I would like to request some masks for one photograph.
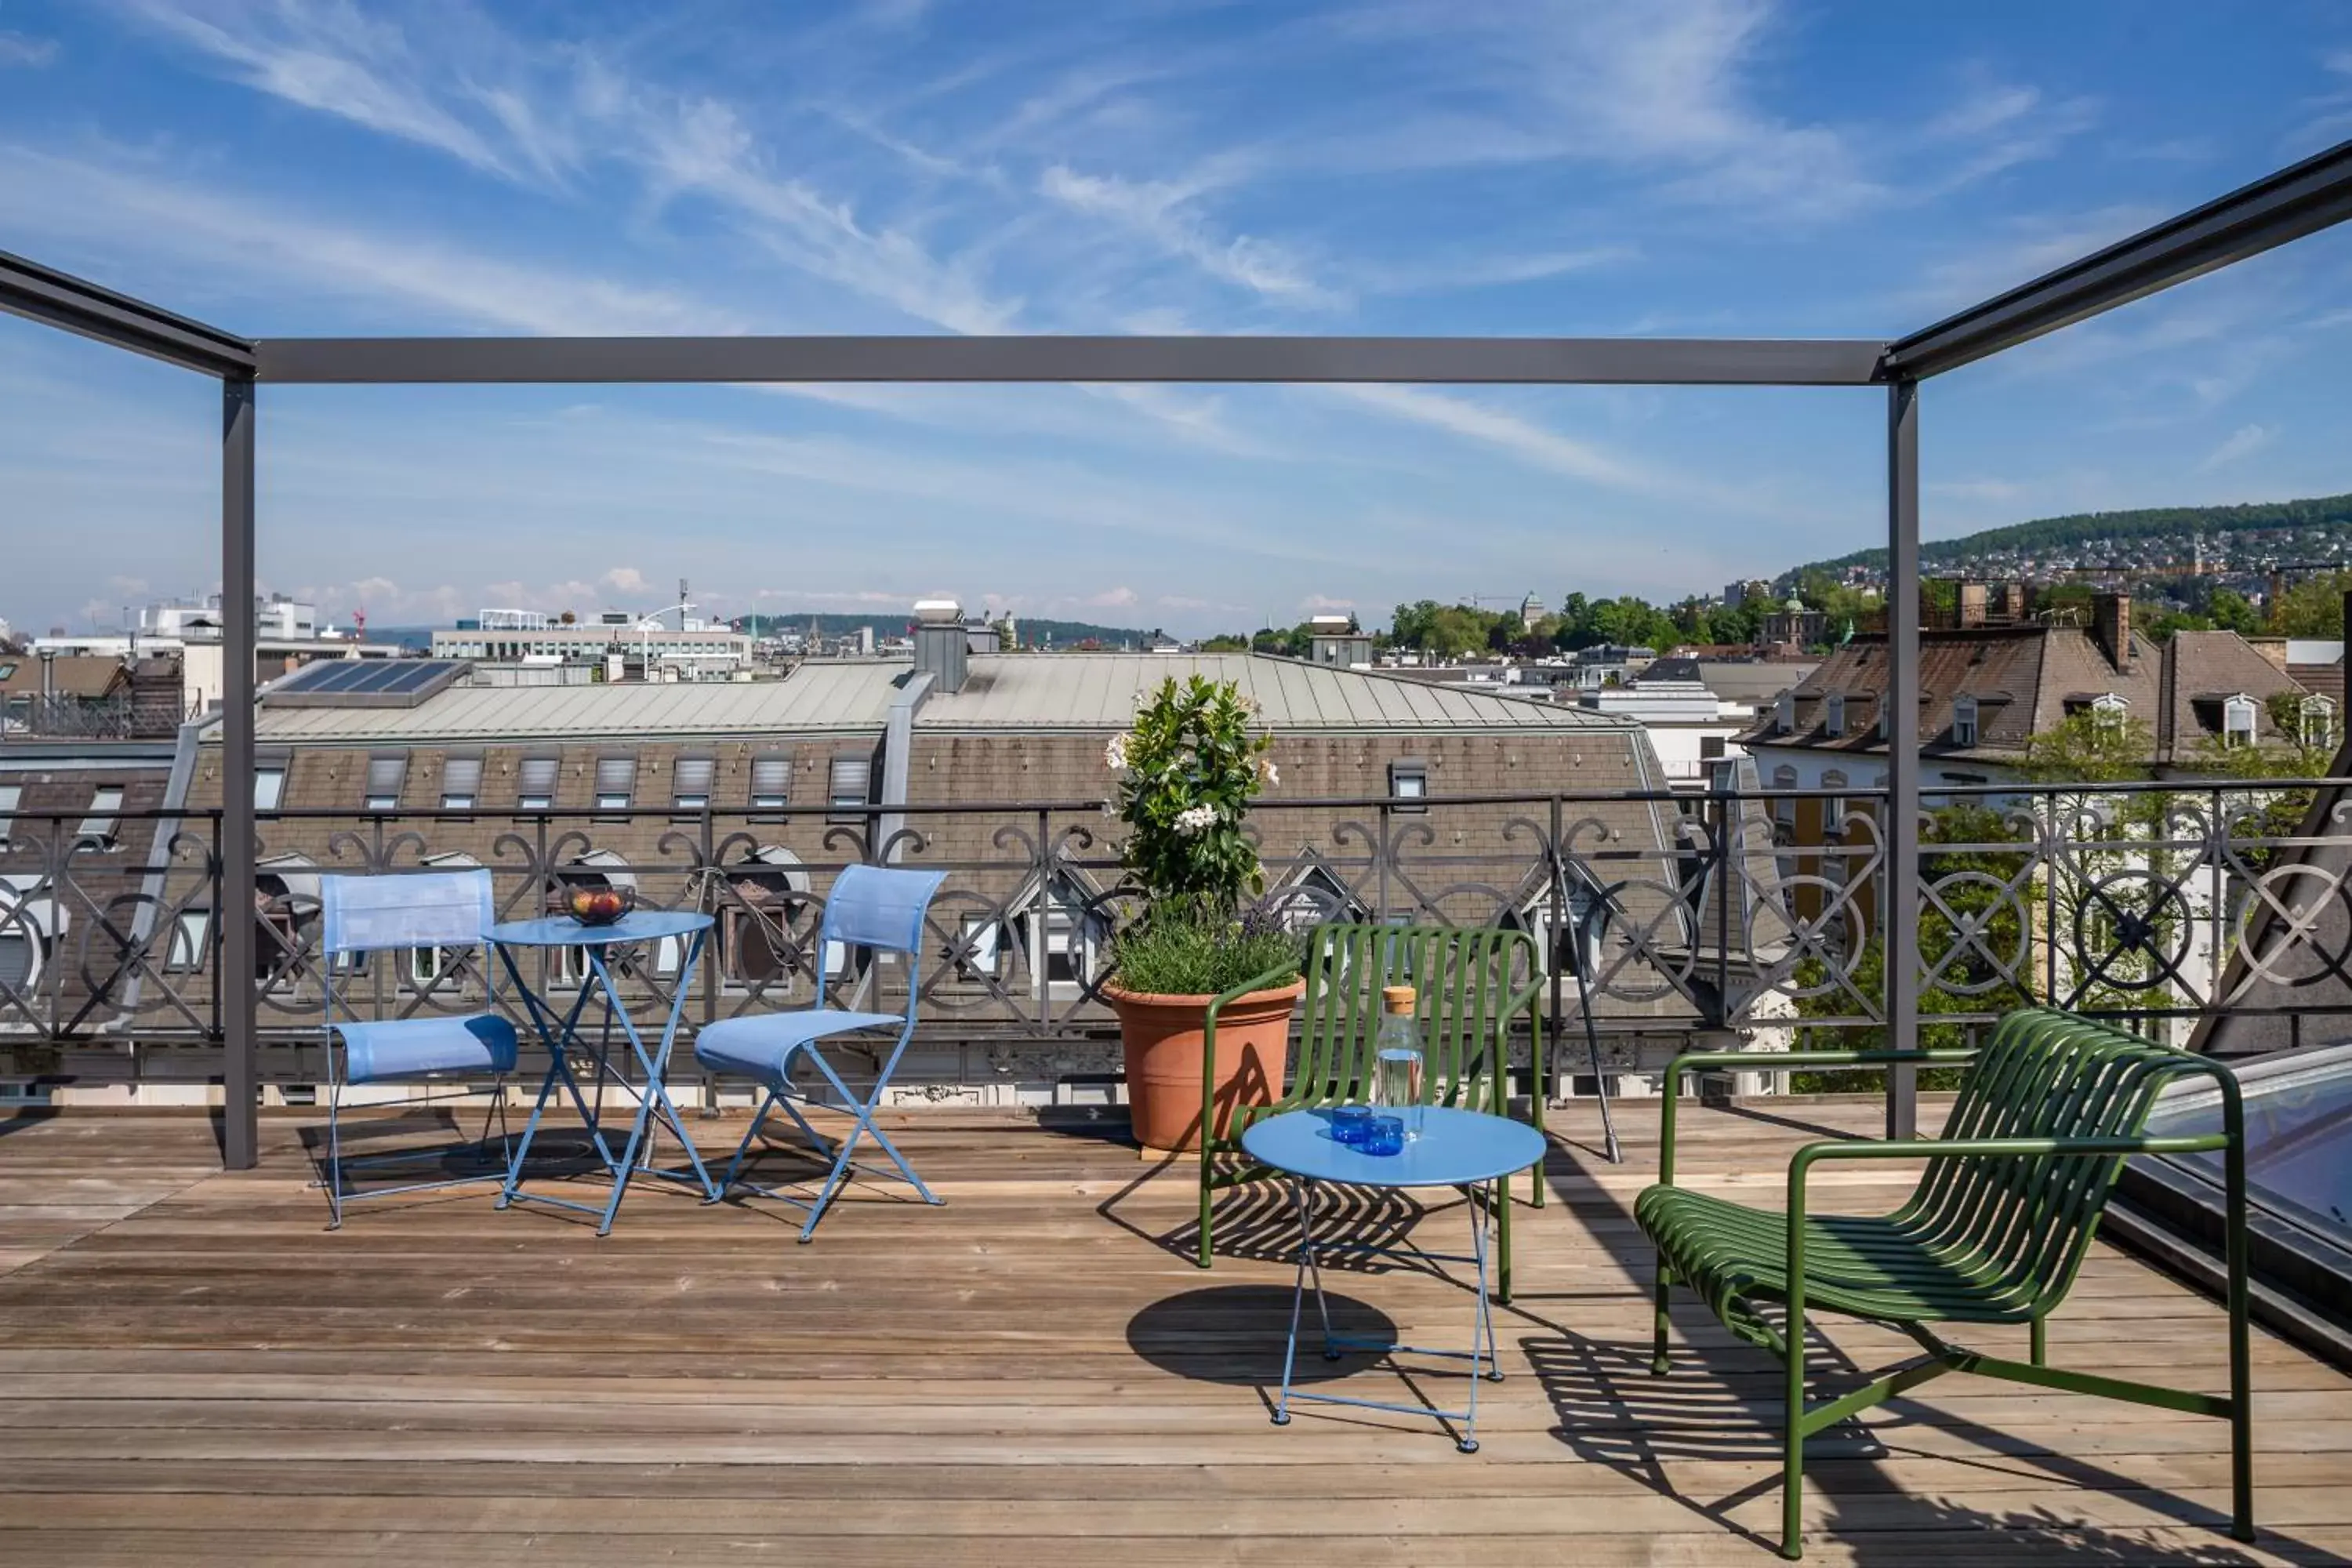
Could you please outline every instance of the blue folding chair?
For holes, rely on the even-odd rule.
[[[945,874],[861,866],[845,868],[834,883],[820,922],[818,991],[814,1006],[794,1012],[742,1016],[715,1023],[699,1031],[695,1058],[709,1072],[756,1078],[767,1092],[719,1185],[723,1194],[738,1186],[740,1169],[772,1110],[781,1108],[832,1165],[814,1199],[742,1182],[745,1190],[809,1209],[798,1239],[805,1244],[856,1164],[854,1157],[859,1139],[870,1137],[926,1204],[940,1205],[894,1143],[872,1123],[875,1112],[914,1031],[920,987],[919,957],[928,907]],[[858,949],[908,955],[907,1000],[903,1015],[827,1007],[824,973],[829,955],[838,952],[843,980],[853,972],[852,953]],[[816,1041],[836,1035],[888,1028],[898,1035],[866,1096],[856,1094],[817,1047]],[[819,1102],[795,1090],[790,1078],[796,1058],[803,1056],[856,1119],[847,1135],[835,1144],[819,1135],[794,1101]]]
[[[320,877],[322,990],[330,1084],[329,1150],[323,1182],[331,1201],[331,1228],[340,1228],[345,1202],[504,1178],[506,1164],[482,1173],[347,1193],[340,1136],[340,1101],[344,1086],[492,1076],[498,1087],[494,1112],[504,1128],[505,1086],[518,1061],[518,1035],[513,1024],[494,1011],[458,1015],[416,1016],[376,1022],[362,1022],[347,1003],[342,1022],[337,1019],[336,960],[345,955],[396,950],[483,948],[480,973],[489,982],[486,933],[495,921],[491,872],[474,870],[373,876],[331,875]],[[443,1159],[446,1150],[403,1149],[348,1162],[352,1167]],[[489,1119],[486,1117],[480,1142],[488,1140]]]

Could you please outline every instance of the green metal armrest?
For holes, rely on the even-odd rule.
[[[1216,1068],[1215,1043],[1218,1021],[1223,1007],[1242,996],[1259,990],[1269,988],[1285,975],[1297,973],[1299,967],[1296,963],[1267,971],[1216,995],[1207,1007],[1203,1037],[1202,1120],[1201,1129],[1201,1145],[1204,1163],[1214,1142],[1214,1100]]]
[[[1763,1051],[1723,1051],[1685,1053],[1673,1059],[1666,1068],[1661,1121],[1659,1184],[1672,1186],[1678,1105],[1682,1078],[1687,1071],[1735,1067],[1780,1068],[1824,1066],[1872,1068],[1937,1062],[1957,1063],[1973,1060],[1979,1053],[1975,1047],[1905,1052],[1849,1050]]]

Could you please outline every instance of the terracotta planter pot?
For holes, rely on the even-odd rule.
[[[1132,1126],[1147,1152],[1197,1152],[1201,1148],[1202,1075],[1206,1012],[1214,996],[1130,993],[1107,985],[1101,994],[1120,1019]],[[1284,1093],[1289,1021],[1304,989],[1303,978],[1286,987],[1247,994],[1222,1008],[1218,1019],[1213,1101],[1215,1131],[1223,1137],[1235,1107],[1270,1104]]]

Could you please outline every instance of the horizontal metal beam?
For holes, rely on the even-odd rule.
[[[284,384],[500,383],[1245,383],[1860,385],[1870,384],[1885,344],[1875,341],[1459,338],[938,336],[845,337],[264,339],[257,344],[260,380]]]
[[[2352,141],[2348,141],[1900,340],[1888,348],[1880,372],[1888,380],[1924,378],[1943,373],[2352,217]]]
[[[225,377],[252,375],[257,362],[252,342],[12,254],[0,251],[0,310],[205,374]]]

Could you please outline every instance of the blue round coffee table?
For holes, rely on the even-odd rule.
[[[715,917],[699,911],[640,909],[604,925],[590,926],[563,915],[506,921],[493,926],[487,934],[549,1052],[550,1063],[496,1206],[503,1209],[518,1202],[541,1204],[595,1215],[598,1237],[609,1234],[634,1173],[691,1184],[710,1203],[721,1197],[667,1089],[667,1075],[696,971]],[[612,1184],[602,1204],[585,1204],[522,1189],[526,1163],[548,1105],[560,1088],[566,1091]],[[660,943],[674,943],[679,958],[665,1020],[656,1041],[632,1019],[609,966],[615,950]],[[518,949],[577,949],[585,959],[576,994],[568,1006],[535,992],[515,958]],[[636,1060],[636,1079],[614,1068],[609,1030],[593,1047],[581,1037],[579,1022],[598,994]],[[614,1154],[598,1114],[604,1081],[609,1078],[636,1099],[637,1108],[620,1154]],[[664,1124],[674,1133],[688,1161],[688,1168],[664,1169],[652,1164],[653,1147]],[[593,1065],[592,1081],[599,1087],[593,1105],[570,1063],[574,1054]]]
[[[1300,1239],[1282,1389],[1272,1420],[1287,1426],[1293,1399],[1416,1415],[1464,1424],[1455,1444],[1463,1453],[1475,1453],[1477,1387],[1482,1377],[1500,1382],[1488,1281],[1487,1223],[1490,1207],[1506,1200],[1496,1183],[1541,1161],[1546,1146],[1542,1134],[1522,1123],[1485,1112],[1433,1106],[1422,1108],[1422,1133],[1395,1156],[1369,1155],[1336,1139],[1328,1110],[1295,1110],[1255,1122],[1243,1132],[1242,1146],[1249,1158],[1293,1177],[1294,1204],[1299,1217]],[[1424,1348],[1332,1331],[1319,1267],[1321,1253],[1397,1255],[1429,1263],[1475,1263],[1476,1278],[1473,1346],[1468,1352]],[[1333,1361],[1350,1349],[1465,1360],[1471,1363],[1467,1407],[1459,1411],[1299,1391],[1291,1386],[1301,1317],[1310,1278],[1323,1331],[1323,1356]],[[1317,1241],[1314,1232],[1316,1192],[1325,1183],[1381,1188],[1454,1187],[1464,1192],[1472,1226],[1472,1252],[1465,1256],[1426,1252],[1417,1246]]]

